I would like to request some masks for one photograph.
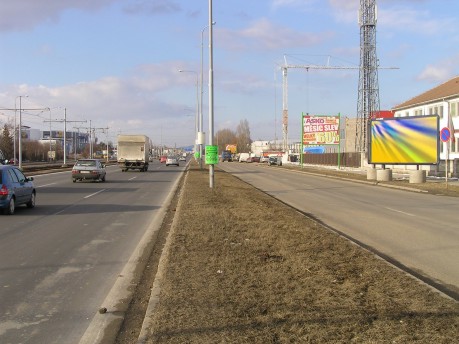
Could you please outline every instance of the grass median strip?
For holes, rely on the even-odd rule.
[[[216,184],[214,190],[208,187],[208,173],[192,163],[187,182],[182,192],[181,209],[172,239],[159,299],[148,343],[316,343],[385,342],[449,343],[455,341],[459,332],[459,303],[446,298],[352,243],[227,173],[216,170]]]

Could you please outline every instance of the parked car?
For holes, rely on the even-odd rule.
[[[260,157],[260,162],[263,163],[268,163],[269,161],[269,157],[267,156],[264,156]]]
[[[250,156],[249,153],[241,153],[240,152],[238,161],[241,162],[247,162],[247,160],[249,157]]]
[[[71,177],[74,184],[77,180],[81,181],[85,180],[100,181],[105,182],[106,178],[106,173],[105,166],[100,159],[79,159],[75,164],[72,169]]]
[[[270,156],[269,159],[268,164],[271,165],[275,165],[282,166],[282,157],[276,156]]]
[[[165,156],[161,156],[160,159],[160,163],[165,163],[167,159],[167,156],[163,155]]]
[[[179,161],[177,157],[175,156],[168,156],[166,162],[166,166],[173,165],[179,166]]]
[[[247,163],[256,162],[260,162],[260,157],[256,156],[250,156],[252,157],[248,157],[246,161]]]
[[[33,177],[26,177],[17,167],[9,165],[0,165],[0,208],[3,210],[4,214],[13,215],[15,211],[16,206],[24,204],[29,208],[35,208],[36,191],[33,182]]]
[[[186,161],[186,157],[184,156],[180,156],[179,161]]]

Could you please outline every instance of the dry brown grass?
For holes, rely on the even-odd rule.
[[[192,165],[182,192],[177,224],[173,234],[158,306],[155,311],[154,324],[148,343],[395,343],[451,343],[457,341],[459,330],[459,303],[446,298],[369,253],[286,206],[226,173],[216,170],[216,187],[212,191],[208,186],[208,172]]]

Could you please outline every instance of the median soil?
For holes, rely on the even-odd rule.
[[[175,228],[172,233],[159,302],[155,309],[153,325],[147,343],[404,343],[456,343],[459,331],[459,304],[435,291],[361,248],[303,215],[232,176],[216,169],[214,190],[209,188],[208,171],[192,163],[181,192]],[[123,343],[135,343],[138,335],[134,327],[142,321],[144,316],[140,310],[129,315],[130,325],[122,330]],[[137,304],[147,303],[149,294],[144,291],[144,295],[136,295]],[[148,265],[152,272],[146,290],[151,287],[155,268]]]

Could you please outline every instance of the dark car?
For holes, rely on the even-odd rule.
[[[106,178],[106,173],[105,166],[100,159],[79,159],[72,168],[72,172],[71,177],[73,182],[85,180],[100,181],[105,182]]]
[[[36,190],[35,190],[33,182],[33,177],[26,177],[17,167],[9,165],[0,165],[0,207],[6,215],[10,215],[14,214],[16,206],[24,204],[29,208],[35,207]]]
[[[282,166],[282,157],[276,156],[270,156],[269,159],[268,164],[271,165],[275,165]]]
[[[247,158],[246,162],[248,163],[255,162],[260,162],[260,157],[258,156],[252,156],[248,158]]]

